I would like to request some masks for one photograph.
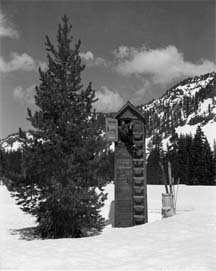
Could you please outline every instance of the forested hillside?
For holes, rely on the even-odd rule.
[[[207,74],[186,79],[182,81],[165,92],[165,94],[160,98],[154,100],[146,104],[138,106],[138,109],[143,112],[146,118],[147,137],[148,137],[154,134],[160,134],[164,138],[171,134],[172,130],[180,126],[197,124],[204,125],[210,121],[216,122],[216,73],[212,72]]]

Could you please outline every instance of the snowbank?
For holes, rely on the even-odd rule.
[[[100,236],[78,239],[35,240],[27,241],[28,237],[29,227],[34,226],[34,220],[31,216],[23,214],[21,210],[14,203],[14,199],[10,197],[9,193],[4,186],[0,186],[0,270],[10,269],[15,270],[145,270],[152,271],[163,270],[206,271],[215,270],[216,266],[216,212],[215,208],[216,194],[216,187],[200,186],[191,187],[189,186],[180,186],[179,189],[177,205],[177,215],[173,217],[162,220],[160,215],[161,203],[161,193],[165,191],[163,186],[148,186],[148,197],[149,217],[150,223],[144,225],[128,228],[112,228],[109,224]],[[110,205],[114,196],[112,183],[106,189],[109,194],[107,202],[101,213],[108,219],[110,210]]]

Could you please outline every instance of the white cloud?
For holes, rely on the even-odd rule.
[[[2,12],[0,9],[0,37],[6,37],[15,38],[19,38],[19,34],[18,33],[11,25],[11,24],[6,17]]]
[[[35,85],[33,85],[27,88],[24,88],[21,86],[16,87],[13,92],[13,95],[14,99],[22,103],[33,104],[34,104],[35,87]]]
[[[96,111],[101,112],[115,112],[119,110],[120,108],[124,103],[124,101],[120,95],[116,92],[114,92],[110,90],[105,86],[101,87],[101,90],[96,92],[96,97],[100,99],[94,104]]]
[[[154,97],[154,89],[155,87],[151,81],[147,80],[143,80],[142,82],[143,86],[135,92],[131,100],[136,105],[142,104],[145,99],[145,101],[152,100]]]
[[[107,66],[107,62],[104,58],[100,57],[96,57],[94,60],[94,65],[97,66]]]
[[[179,52],[175,46],[171,45],[164,48],[154,49],[148,49],[145,47],[138,48],[131,47],[121,46],[116,50],[114,52],[115,58],[117,62],[116,70],[120,73],[124,75],[132,75],[146,76],[154,82],[154,83],[165,84],[169,83],[176,79],[188,76],[193,76],[214,71],[216,68],[216,64],[210,61],[206,60],[200,60],[199,63],[193,63],[185,60],[183,53]]]
[[[0,73],[6,73],[20,70],[25,71],[38,71],[38,67],[41,67],[42,70],[46,70],[47,69],[47,65],[45,62],[39,61],[35,61],[32,57],[25,53],[24,53],[20,55],[18,53],[14,52],[12,53],[11,53],[8,61],[7,61],[2,57],[0,57]]]
[[[5,61],[2,56],[1,58],[0,56],[0,72],[5,73],[18,70],[29,71],[31,71],[35,69],[36,68],[36,64],[33,58],[27,54],[25,53],[24,53],[20,55],[14,52],[10,54],[10,59],[9,61]]]
[[[80,54],[79,54],[81,58],[87,61],[93,61],[94,60],[94,56],[92,52],[88,51],[85,53],[80,52]]]
[[[85,52],[87,53],[80,52],[80,56],[86,65],[90,67],[102,66],[106,66],[107,64],[106,60],[101,57],[95,57],[93,53],[90,51]]]
[[[118,48],[114,50],[114,56],[118,59],[124,59],[124,58],[129,56],[131,53],[132,47],[123,46],[119,46]]]

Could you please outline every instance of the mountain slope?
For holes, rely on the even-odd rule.
[[[0,148],[2,148],[6,151],[8,152],[11,151],[15,151],[19,149],[20,148],[21,148],[22,143],[21,143],[19,138],[19,134],[18,133],[16,134],[9,135],[4,139],[0,140]]]
[[[194,133],[198,124],[203,128],[207,125],[209,129],[205,129],[208,134],[212,132],[212,128],[215,132],[216,124],[216,73],[212,72],[207,74],[185,79],[165,92],[163,96],[146,104],[138,106],[138,109],[146,116],[146,121],[147,137],[157,134],[162,135],[162,138],[167,138],[171,133],[174,128],[180,133]],[[214,140],[214,137],[210,139]]]

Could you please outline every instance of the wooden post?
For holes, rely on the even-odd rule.
[[[170,194],[173,195],[172,182],[172,177],[171,164],[169,160],[168,162],[168,174],[169,184],[170,190]]]
[[[159,163],[162,173],[162,179],[165,186],[165,190],[168,195],[169,192],[167,182],[167,180],[165,174],[164,168],[162,163],[160,161]]]

